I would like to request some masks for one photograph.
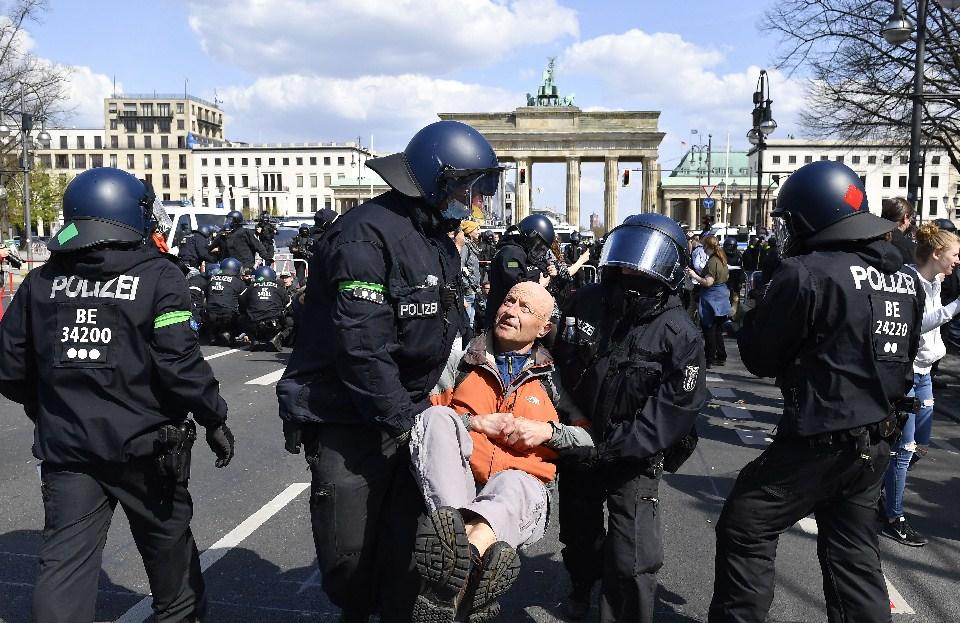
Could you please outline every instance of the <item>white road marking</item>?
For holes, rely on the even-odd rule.
[[[310,486],[309,482],[292,483],[283,491],[206,550],[200,555],[201,571],[205,572],[257,529]],[[147,596],[118,618],[115,623],[142,623],[152,616],[152,596]]]
[[[719,406],[725,406],[743,410],[747,410],[768,413],[781,414],[783,409],[764,405],[758,405],[746,403],[737,403],[713,398],[708,403]]]
[[[890,602],[891,612],[895,614],[915,614],[915,612],[889,580],[884,576]],[[816,520],[812,517],[805,517],[795,524],[805,533],[815,536],[818,534],[818,528]]]
[[[750,445],[765,446],[770,444],[773,440],[768,431],[762,430],[738,429],[735,431],[744,445]]]
[[[237,352],[239,352],[243,349],[232,349],[209,355],[204,357],[204,360],[208,361],[214,359],[228,355]]]
[[[713,382],[725,382],[723,378],[712,376],[706,376],[706,382],[710,383]]]
[[[281,377],[285,370],[286,369],[280,369],[259,377],[247,381],[246,384],[267,386],[277,382]]]

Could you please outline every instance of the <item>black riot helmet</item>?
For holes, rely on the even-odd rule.
[[[324,208],[317,211],[314,216],[315,226],[321,230],[324,230],[332,224],[337,219],[338,215],[335,211],[329,208]]]
[[[242,268],[240,261],[233,257],[229,257],[220,262],[220,274],[231,276],[239,276],[241,272]]]
[[[599,263],[601,267],[617,267],[635,270],[664,284],[671,291],[678,289],[683,284],[684,270],[689,264],[686,238],[682,229],[677,222],[663,215],[652,213],[631,215],[622,225],[609,232],[604,241]]]
[[[220,263],[205,263],[205,269],[204,273],[207,278],[220,274]]]
[[[277,275],[275,271],[270,266],[261,266],[254,271],[253,277],[256,282],[276,281]]]
[[[411,139],[403,152],[367,161],[367,166],[378,174],[394,189],[407,196],[421,198],[428,204],[439,211],[442,219],[449,220],[462,220],[471,216],[473,197],[477,195],[492,196],[497,192],[502,169],[490,144],[478,131],[466,124],[457,121],[443,120],[424,127]]]
[[[241,227],[244,219],[241,212],[233,210],[226,215],[224,223],[224,229],[229,231]]]
[[[939,229],[956,233],[957,232],[957,228],[953,221],[947,218],[938,218],[933,221]]]
[[[722,244],[722,247],[725,253],[730,254],[738,250],[738,245],[736,239],[732,237],[725,237]]]
[[[310,227],[307,225],[300,225],[298,229],[298,235],[299,235],[303,237],[309,236],[310,232]]]
[[[65,224],[49,242],[48,247],[51,252],[67,252],[86,248],[103,243],[141,243],[147,235],[148,218],[153,208],[153,195],[141,180],[126,172],[115,168],[99,167],[82,172],[69,183],[63,195],[63,213]]]
[[[203,237],[209,238],[215,231],[215,227],[206,224],[199,227],[198,231]]]
[[[569,235],[569,243],[576,245],[580,243],[582,238],[581,233],[577,230],[573,230]]]
[[[535,257],[545,255],[555,240],[555,233],[553,225],[549,218],[541,214],[531,214],[522,219],[517,225],[517,229],[520,242],[527,252]]]
[[[869,208],[864,186],[859,176],[846,165],[832,161],[816,161],[805,165],[789,176],[780,189],[776,207],[773,212],[775,233],[781,253],[785,257],[826,244],[848,241],[858,241],[876,239],[893,230],[897,224],[872,214]]]
[[[495,239],[495,235],[494,231],[490,230],[485,230],[481,232],[481,241],[486,244],[491,245],[493,244]]]

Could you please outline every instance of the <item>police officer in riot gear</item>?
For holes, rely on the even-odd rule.
[[[293,257],[297,283],[303,286],[307,265],[313,254],[312,247],[313,243],[313,239],[311,235],[311,228],[307,225],[301,225],[298,229],[298,235],[292,239],[289,245],[289,249]]]
[[[489,267],[496,254],[495,232],[491,230],[485,230],[481,232],[479,248],[479,258],[481,275],[480,278],[481,283],[488,279],[488,275]]]
[[[203,316],[205,305],[206,292],[209,281],[205,273],[200,272],[197,268],[190,266],[186,275],[186,278],[191,299],[191,308],[192,316],[191,325],[193,329],[199,333],[203,324]]]
[[[742,469],[717,524],[716,575],[709,622],[764,621],[773,597],[775,556],[779,534],[812,512],[818,523],[817,549],[823,572],[828,621],[890,622],[890,605],[879,558],[877,503],[891,448],[899,434],[898,416],[912,381],[912,362],[918,348],[924,293],[887,235],[896,224],[870,214],[863,184],[856,173],[841,163],[820,160],[798,169],[782,186],[774,213],[775,229],[784,257],[756,308],[747,314],[737,340],[745,367],[758,376],[776,378],[785,401],[774,442],[756,459]]]
[[[486,196],[496,193],[501,169],[490,145],[474,128],[455,121],[438,121],[419,130],[403,152],[367,162],[393,189],[353,209],[332,224],[312,259],[303,315],[312,321],[299,327],[296,345],[277,389],[287,451],[298,453],[303,445],[312,475],[310,507],[324,591],[343,611],[343,621],[364,621],[378,610],[382,621],[409,621],[420,583],[410,558],[423,501],[412,476],[406,442],[415,417],[430,405],[428,395],[440,377],[455,339],[461,334],[462,296],[459,292],[460,256],[449,235]]]
[[[292,331],[293,320],[287,314],[291,301],[286,289],[279,285],[275,271],[271,267],[261,266],[254,272],[253,281],[240,296],[240,325],[251,341],[251,350],[268,349],[279,353],[282,345]]]
[[[239,312],[239,300],[246,286],[240,277],[241,267],[240,262],[234,258],[225,258],[219,265],[219,273],[210,277],[206,294],[206,324],[215,344],[223,346],[231,345],[237,333]]]
[[[226,425],[227,406],[220,395],[218,383],[198,348],[197,333],[190,328],[190,298],[182,271],[173,260],[146,243],[148,203],[144,184],[128,173],[112,168],[98,168],[83,172],[70,182],[63,197],[64,226],[50,242],[51,260],[27,274],[0,326],[0,393],[21,404],[36,426],[33,453],[40,460],[45,521],[33,607],[34,621],[93,621],[104,538],[117,503],[123,508],[148,575],[157,622],[194,621],[204,618],[206,601],[198,551],[189,526],[193,510],[187,487],[191,449],[197,430],[188,413],[206,429],[206,440],[217,457],[216,466],[227,466],[233,454],[233,437]]]
[[[722,247],[726,255],[729,272],[729,276],[727,284],[730,292],[731,314],[731,318],[736,317],[739,306],[741,292],[746,280],[746,275],[743,266],[743,255],[739,250],[736,239],[732,237],[727,237],[723,240]]]
[[[268,212],[262,212],[255,227],[255,232],[258,239],[271,257],[272,258],[275,252],[274,240],[277,233],[276,225],[272,221]]]
[[[566,610],[581,619],[588,609],[591,584],[601,578],[600,622],[653,621],[657,572],[663,563],[662,516],[657,494],[662,470],[675,471],[694,449],[696,437],[694,422],[706,399],[704,342],[677,297],[689,261],[685,234],[675,221],[658,213],[632,216],[607,236],[600,259],[602,283],[587,285],[577,291],[564,312],[561,327],[567,327],[554,347],[563,381],[585,415],[591,419],[598,452],[586,469],[563,465],[560,480],[560,521],[564,563],[570,573],[573,589]],[[603,501],[609,514],[607,533],[604,537]]]
[[[489,269],[490,292],[487,303],[486,328],[492,326],[495,314],[507,293],[515,284],[524,281],[536,281],[546,286],[549,281],[546,270],[548,252],[555,239],[554,227],[550,219],[541,214],[532,214],[521,220],[513,231],[509,233],[501,243]]]
[[[196,230],[188,234],[181,239],[178,249],[178,257],[188,265],[195,268],[199,268],[202,262],[212,262],[216,259],[209,249],[210,243],[210,239],[213,229],[210,225],[203,225]]]
[[[243,227],[243,217],[240,212],[235,210],[228,213],[225,218],[224,229],[219,232],[213,244],[213,249],[220,259],[229,258],[234,258],[239,261],[243,270],[249,274],[255,266],[255,254],[259,254],[268,265],[273,262],[273,253],[265,248],[254,232]]]

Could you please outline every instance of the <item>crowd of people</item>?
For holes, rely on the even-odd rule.
[[[230,213],[222,231],[200,229],[185,238],[177,259],[150,246],[149,188],[123,171],[101,168],[82,173],[68,186],[64,200],[65,225],[50,242],[51,261],[28,274],[0,326],[0,391],[36,422],[46,517],[34,607],[36,621],[93,620],[102,532],[118,502],[125,510],[148,572],[157,621],[204,620],[207,599],[190,526],[189,457],[199,422],[221,468],[231,461],[234,443],[218,384],[198,347],[201,329],[222,345],[244,339],[277,350],[287,341],[294,349],[276,389],[284,449],[304,456],[311,475],[309,510],[322,587],[346,622],[490,622],[522,568],[519,551],[542,538],[555,504],[570,590],[563,614],[573,620],[585,618],[598,582],[600,622],[653,622],[665,523],[658,493],[662,474],[679,470],[697,447],[696,417],[707,400],[706,369],[726,362],[725,331],[735,331],[740,357],[752,374],[777,378],[785,406],[773,443],[742,470],[719,518],[710,622],[764,621],[772,599],[777,537],[810,512],[817,517],[828,621],[891,621],[875,526],[879,506],[887,515],[883,534],[909,545],[923,545],[904,517],[903,492],[910,463],[926,452],[933,406],[931,368],[946,350],[938,332],[960,311],[960,302],[941,303],[942,279],[960,265],[958,236],[932,223],[919,228],[914,248],[897,238],[898,222],[871,215],[861,179],[839,162],[812,162],[791,175],[780,191],[771,238],[750,240],[745,251],[707,232],[689,233],[663,214],[631,215],[595,246],[574,235],[563,249],[548,217],[533,213],[506,230],[500,240],[470,218],[499,185],[502,168],[486,138],[464,123],[440,120],[417,133],[402,152],[366,162],[392,189],[342,215],[318,213],[315,228],[301,228],[290,249],[310,270],[275,273],[269,228],[244,229],[240,213]],[[749,312],[740,303],[741,286],[756,271],[764,275]]]

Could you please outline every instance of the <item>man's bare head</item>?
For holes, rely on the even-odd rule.
[[[493,329],[499,351],[508,351],[525,352],[531,348],[535,340],[546,335],[552,328],[550,317],[554,308],[554,300],[545,287],[535,282],[522,282],[517,284],[508,292],[496,314],[496,321]]]

